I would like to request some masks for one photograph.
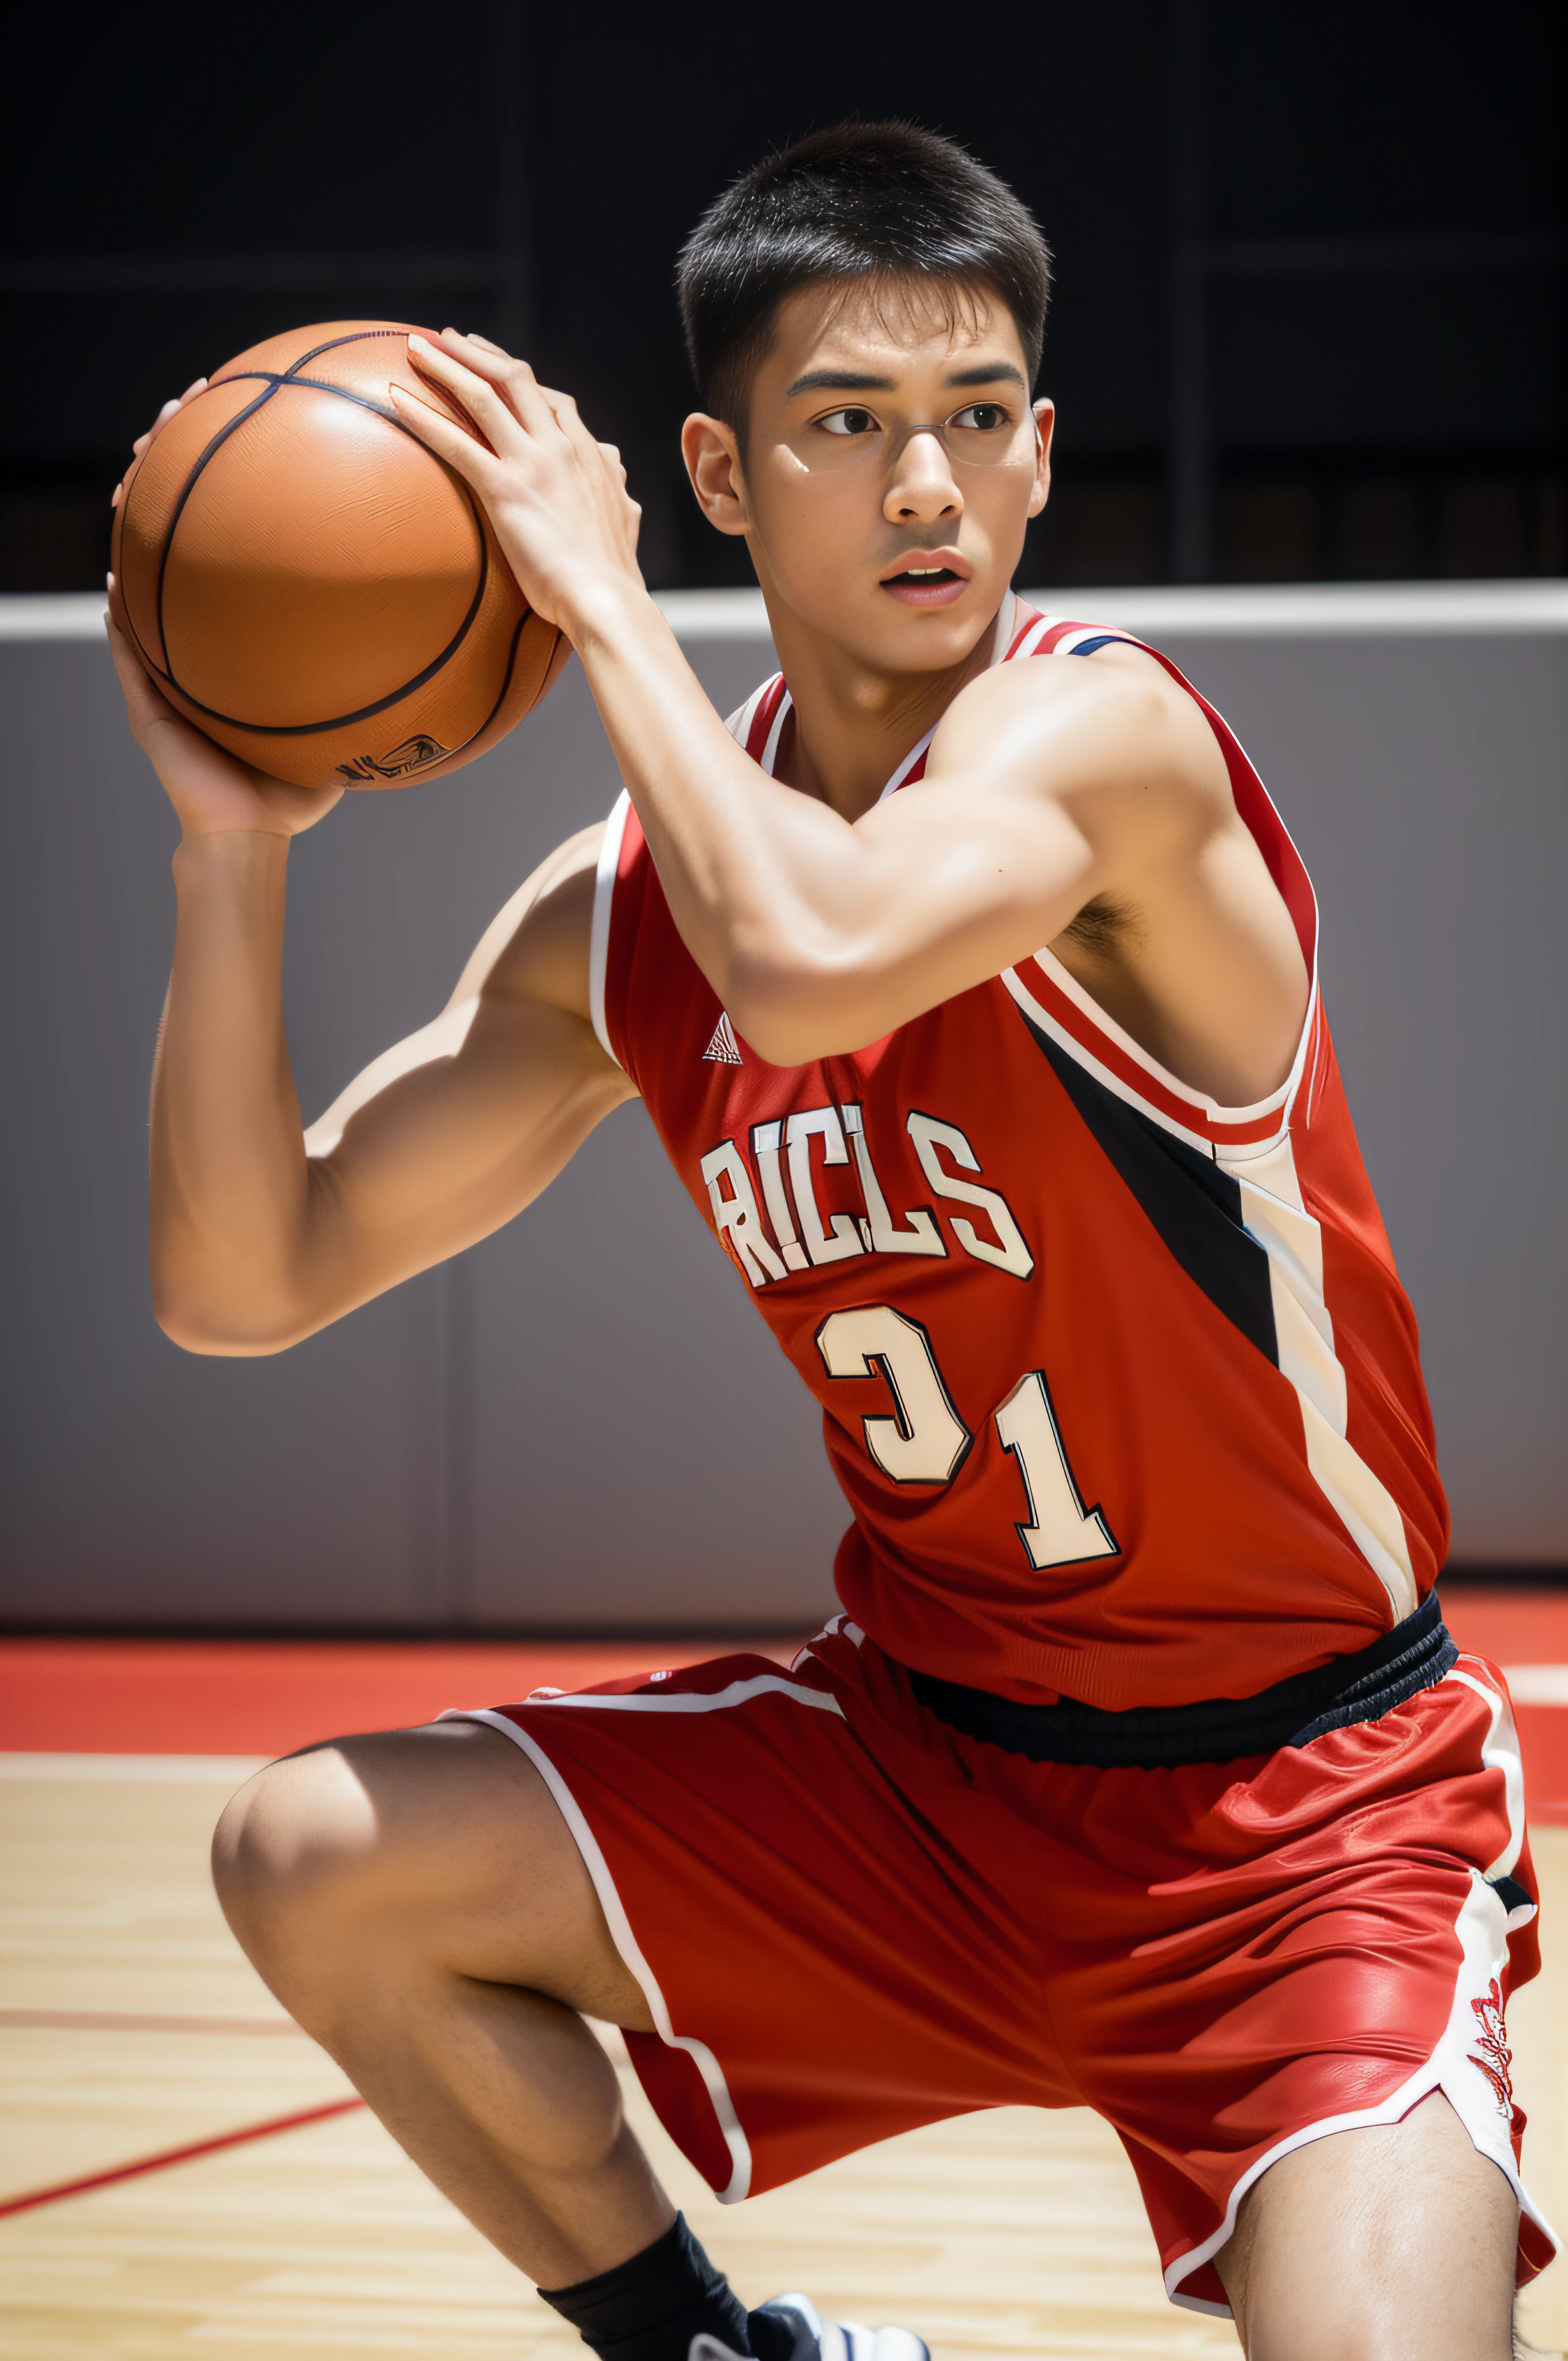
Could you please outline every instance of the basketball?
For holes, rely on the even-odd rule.
[[[543,697],[570,650],[558,630],[531,612],[479,503],[461,479],[402,425],[387,398],[391,379],[456,417],[461,413],[409,363],[404,324],[343,321],[287,333],[238,355],[158,434],[127,476],[114,523],[112,613],[173,707],[221,745],[267,773],[300,785],[388,788],[433,778],[469,762],[500,740]]]

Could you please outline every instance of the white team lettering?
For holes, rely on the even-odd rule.
[[[737,1141],[725,1141],[700,1160],[716,1228],[755,1288],[798,1271],[870,1253],[945,1257],[948,1250],[939,1225],[928,1207],[916,1206],[894,1218],[875,1169],[861,1103],[812,1107],[752,1126],[750,1140],[767,1213],[764,1221],[745,1158]],[[1021,1279],[1029,1278],[1035,1260],[1011,1210],[999,1191],[959,1175],[981,1170],[973,1148],[959,1127],[920,1112],[911,1112],[905,1126],[926,1179],[935,1196],[973,1207],[987,1215],[995,1241],[955,1213],[946,1218],[966,1255]],[[823,1167],[849,1164],[851,1148],[866,1213],[825,1213],[816,1191],[811,1142],[820,1137]]]
[[[880,1375],[893,1398],[894,1418],[867,1416],[861,1422],[866,1450],[876,1465],[895,1482],[945,1485],[952,1479],[970,1450],[972,1438],[955,1410],[938,1369],[926,1328],[886,1304],[835,1312],[819,1326],[816,1341],[830,1378],[853,1378]]]
[[[813,1188],[810,1141],[815,1135],[822,1137],[824,1165],[846,1164],[849,1160],[843,1128],[836,1107],[828,1105],[795,1112],[789,1116],[785,1132],[791,1188],[799,1222],[812,1262],[820,1265],[860,1255],[866,1247],[854,1216],[845,1213],[835,1213],[826,1227]]]
[[[931,1213],[923,1208],[911,1209],[905,1215],[905,1227],[894,1227],[871,1155],[861,1104],[849,1102],[842,1106],[843,1125],[852,1142],[869,1220],[869,1246],[872,1252],[915,1254],[943,1257],[946,1251]]]
[[[1003,1447],[1013,1455],[1023,1481],[1028,1514],[1015,1528],[1033,1568],[1039,1570],[1121,1554],[1101,1509],[1085,1510],[1061,1439],[1043,1370],[1029,1371],[993,1414]]]
[[[785,1268],[768,1239],[744,1162],[733,1140],[726,1140],[701,1159],[700,1172],[708,1191],[714,1223],[722,1243],[726,1239],[753,1289],[785,1276]],[[728,1194],[720,1186],[728,1181]]]
[[[937,1153],[941,1148],[966,1171],[980,1171],[979,1160],[964,1134],[958,1127],[921,1113],[911,1111],[905,1125],[928,1184],[936,1195],[971,1205],[984,1212],[996,1232],[997,1245],[981,1237],[970,1223],[956,1215],[948,1216],[954,1234],[969,1255],[1022,1279],[1029,1278],[1035,1260],[1004,1199],[996,1191],[960,1179],[944,1169]]]
[[[753,1126],[751,1144],[758,1164],[769,1216],[786,1267],[795,1271],[807,1268],[807,1257],[797,1238],[781,1166],[784,1124],[779,1119]]]

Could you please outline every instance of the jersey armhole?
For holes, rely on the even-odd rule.
[[[594,1031],[604,1050],[619,1067],[622,1065],[610,1038],[607,1021],[606,993],[612,907],[626,824],[630,807],[629,793],[623,791],[606,820],[597,867],[589,951],[589,1006]]]

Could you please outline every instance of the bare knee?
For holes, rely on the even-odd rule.
[[[643,1998],[616,1954],[579,1853],[535,1769],[521,1752],[484,1726],[454,1723],[343,1740],[269,1766],[237,1793],[220,1819],[213,1845],[214,1881],[227,1920],[249,1958],[295,2015],[319,2034],[389,1986],[453,1975],[531,1988],[572,2006],[635,2026],[647,2019]]]
[[[377,1833],[373,1806],[338,1746],[327,1746],[269,1765],[241,1787],[225,1809],[214,1832],[212,1851],[213,1876],[220,1903],[236,1937],[254,1960],[288,1922],[304,1914],[320,1913],[345,1898],[345,1890],[375,1857]]]

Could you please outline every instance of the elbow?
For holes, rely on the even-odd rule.
[[[242,1314],[236,1307],[204,1300],[199,1290],[174,1287],[154,1271],[152,1292],[154,1315],[163,1334],[184,1352],[210,1357],[263,1357],[283,1353],[310,1332],[306,1325],[250,1309]]]
[[[764,1061],[776,1067],[794,1067],[863,1047],[882,1030],[867,1005],[865,968],[850,959],[791,955],[733,961],[727,979],[723,1003],[739,1035]]]

